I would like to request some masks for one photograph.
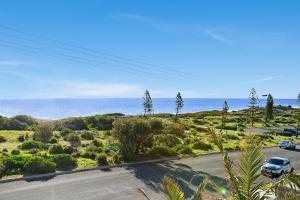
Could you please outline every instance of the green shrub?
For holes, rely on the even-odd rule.
[[[229,134],[224,134],[221,136],[225,139],[232,140],[237,140],[240,138],[235,134],[231,134],[227,133]]]
[[[67,138],[67,139],[70,143],[72,147],[79,147],[81,144],[81,140],[79,136],[73,133],[70,133]]]
[[[104,147],[100,146],[96,148],[96,151],[99,153],[103,152],[103,148]]]
[[[176,155],[176,152],[172,149],[170,147],[162,146],[155,146],[151,148],[150,153],[151,155],[164,156],[172,156]]]
[[[84,158],[95,159],[96,157],[96,153],[89,151],[84,151],[80,153],[80,156]]]
[[[0,143],[3,143],[7,141],[5,137],[0,135]]]
[[[91,142],[97,147],[101,147],[100,146],[102,147],[103,145],[102,141],[98,140],[100,139],[95,139]]]
[[[84,131],[81,133],[81,137],[86,140],[93,140],[94,138],[94,134],[92,132],[88,131]]]
[[[47,122],[45,122],[38,124],[38,125],[35,130],[34,137],[35,139],[43,142],[46,143],[50,140],[53,135],[53,125],[51,123]]]
[[[5,166],[2,160],[0,160],[0,178],[2,178],[4,174],[5,170]]]
[[[52,137],[49,141],[49,143],[53,144],[58,143],[58,139],[54,137]]]
[[[185,130],[184,126],[178,123],[172,123],[168,124],[164,130],[165,133],[173,135],[180,137],[183,137],[184,135],[184,130]]]
[[[63,137],[67,136],[68,134],[72,132],[72,130],[68,128],[62,128],[60,132],[60,135]]]
[[[71,154],[75,151],[74,150],[72,146],[67,146],[67,145],[63,147],[63,152],[66,154]]]
[[[171,148],[181,143],[180,139],[178,138],[174,135],[170,134],[158,134],[153,137],[154,143],[154,145],[159,146],[166,146]]]
[[[24,150],[35,149],[41,149],[45,147],[45,146],[42,142],[38,141],[30,140],[28,140],[26,141],[20,145],[20,148]]]
[[[39,149],[30,149],[29,152],[31,154],[37,154],[39,151]]]
[[[15,174],[22,173],[24,169],[24,166],[26,163],[32,156],[16,155],[10,155],[8,156],[3,158],[3,163],[5,167],[5,174],[9,175],[11,174]]]
[[[49,148],[49,153],[52,154],[63,154],[64,152],[64,151],[63,147],[59,144],[53,144],[55,145],[51,145]]]
[[[198,141],[194,143],[193,142],[192,147],[193,149],[197,149],[206,151],[209,150],[213,149],[213,146],[210,144],[205,143],[201,141]]]
[[[50,160],[56,164],[56,168],[59,170],[69,170],[73,169],[77,167],[77,160],[70,155],[68,154],[59,154],[57,155],[52,155],[50,159]]]
[[[101,153],[97,155],[97,160],[98,166],[104,166],[108,165],[107,156],[105,153]]]
[[[50,173],[55,172],[56,164],[52,162],[41,157],[32,157],[32,158],[28,160],[24,166],[24,174],[29,175],[35,174],[39,174]]]
[[[178,153],[181,154],[193,154],[192,148],[191,147],[187,145],[183,145],[181,149],[178,150]]]
[[[114,154],[112,157],[112,160],[114,164],[119,164],[123,162],[124,160],[122,156],[118,154]]]
[[[290,137],[294,136],[294,134],[290,132],[276,132],[276,136],[277,135],[283,136]]]
[[[11,151],[11,154],[14,155],[19,155],[20,154],[20,150],[16,149],[15,149]]]

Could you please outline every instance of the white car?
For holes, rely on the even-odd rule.
[[[279,145],[280,148],[291,149],[296,149],[296,146],[294,142],[290,140],[284,140],[280,142]]]
[[[261,168],[261,173],[264,175],[271,176],[272,178],[275,177],[279,177],[285,173],[289,173],[293,172],[294,169],[291,164],[289,160],[285,158],[277,157],[271,157],[270,159],[266,160]]]

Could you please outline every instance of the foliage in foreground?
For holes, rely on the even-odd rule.
[[[239,164],[235,164],[231,159],[226,151],[224,150],[220,136],[215,131],[213,128],[208,128],[209,132],[213,138],[214,142],[218,147],[221,153],[223,159],[225,170],[227,174],[227,181],[230,188],[230,192],[227,196],[227,199],[234,200],[265,200],[269,199],[268,195],[275,194],[278,200],[285,200],[300,199],[295,190],[300,187],[300,176],[292,173],[286,175],[280,180],[273,183],[265,183],[258,180],[260,176],[260,168],[263,163],[262,145],[258,143],[248,143],[241,151],[240,161]],[[164,184],[164,188],[169,200],[184,200],[184,194],[173,180],[169,178],[165,178]],[[199,188],[193,199],[197,200],[201,200],[203,191],[207,184],[206,178],[204,182]],[[287,185],[290,185],[291,191],[285,190]]]

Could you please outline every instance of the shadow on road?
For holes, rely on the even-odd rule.
[[[43,182],[48,181],[56,177],[55,175],[50,175],[52,176],[42,177],[26,177],[25,175],[25,181],[30,182],[36,181],[40,181]]]
[[[195,192],[198,187],[203,181],[206,176],[210,178],[208,179],[216,184],[223,187],[227,185],[225,179],[215,176],[209,174],[201,171],[195,171],[187,165],[175,163],[172,161],[168,161],[168,162],[152,164],[149,164],[130,166],[126,168],[134,173],[135,177],[143,181],[147,185],[157,192],[162,191],[161,185],[165,176],[171,177],[179,184],[181,188],[184,192],[186,197],[191,197]],[[216,191],[211,187],[206,188],[212,192]]]

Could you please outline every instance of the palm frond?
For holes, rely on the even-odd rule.
[[[257,181],[260,175],[260,168],[263,162],[262,146],[260,145],[250,145],[242,150],[241,157],[241,159],[239,167],[240,170],[239,183],[241,185],[241,189],[244,196],[251,199],[259,199],[259,192],[258,192],[262,184],[258,184]]]
[[[164,180],[163,184],[165,193],[166,193],[169,200],[185,200],[184,194],[181,190],[179,186],[173,179],[169,177],[165,177]]]
[[[203,180],[203,182],[198,189],[195,195],[192,199],[195,200],[203,200],[202,195],[207,186],[209,182],[209,181],[208,177],[204,177],[206,178]]]

